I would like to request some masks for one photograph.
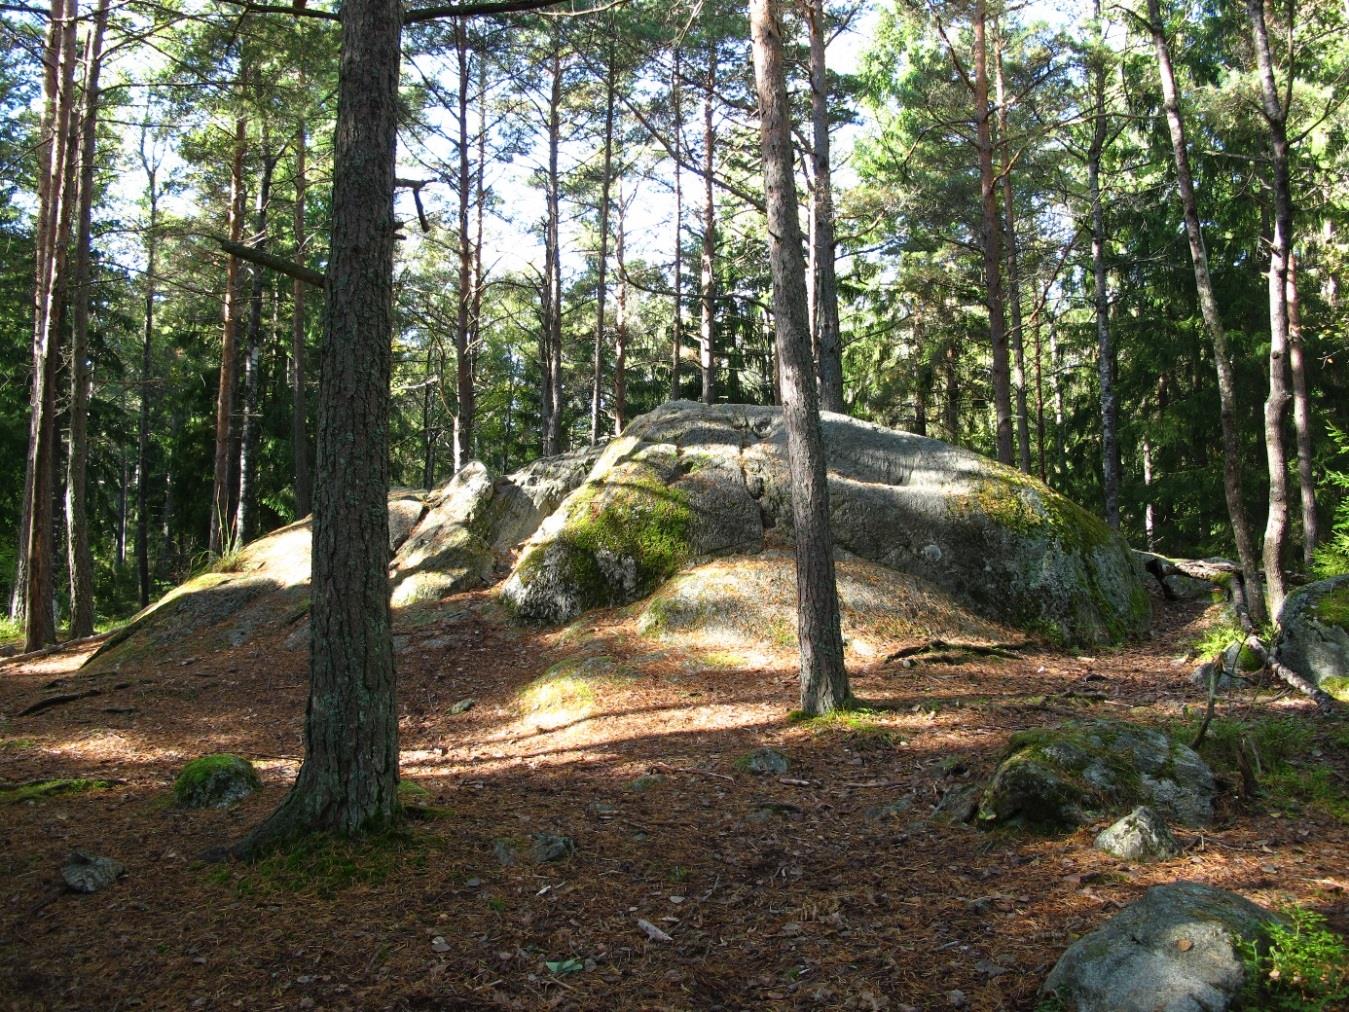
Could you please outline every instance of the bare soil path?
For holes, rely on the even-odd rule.
[[[299,764],[306,672],[305,650],[282,635],[199,656],[189,642],[136,666],[94,677],[77,670],[89,648],[0,667],[0,782],[9,785],[65,776],[113,781],[107,788],[0,805],[0,1007],[15,1009],[587,1009],[908,1008],[1033,1009],[1038,986],[1066,944],[1157,883],[1189,878],[1236,890],[1268,906],[1293,901],[1321,910],[1339,932],[1349,931],[1348,723],[1316,718],[1309,703],[1269,691],[1224,703],[1223,712],[1254,721],[1276,716],[1307,724],[1310,745],[1294,766],[1328,771],[1329,799],[1227,798],[1211,831],[1181,833],[1185,854],[1157,865],[1124,865],[1091,849],[1094,828],[1056,839],[988,832],[932,817],[947,790],[988,777],[1013,730],[1098,714],[1175,728],[1203,706],[1184,657],[1201,617],[1196,607],[1167,606],[1150,641],[1090,657],[1043,650],[1017,658],[877,663],[854,673],[854,689],[876,711],[819,727],[790,721],[796,693],[790,656],[772,657],[751,670],[735,659],[682,652],[638,637],[627,612],[603,613],[564,633],[511,627],[484,591],[402,613],[398,625],[403,772],[410,801],[425,811],[403,833],[366,847],[324,843],[253,865],[203,863],[199,854],[239,837],[278,802]],[[227,750],[255,760],[266,788],[232,810],[181,811],[169,803],[172,780],[187,759]],[[59,867],[72,849],[116,857],[129,869],[122,881],[90,897],[61,891]],[[521,694],[558,659],[605,656],[588,694]],[[734,762],[760,745],[779,748],[793,763],[784,776],[752,776]],[[576,852],[556,862],[531,861],[532,833],[571,837]],[[100,691],[19,717],[34,701],[89,689]],[[639,918],[669,934],[670,942],[650,939]]]

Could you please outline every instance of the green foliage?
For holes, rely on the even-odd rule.
[[[1242,998],[1243,1006],[1275,1012],[1315,1012],[1342,1007],[1349,998],[1349,949],[1343,938],[1328,929],[1324,915],[1294,905],[1280,910],[1286,923],[1273,923],[1266,930],[1265,940],[1242,942],[1241,951],[1246,973]]]
[[[1314,558],[1313,569],[1316,575],[1323,578],[1349,573],[1349,470],[1341,470],[1328,467],[1321,474],[1323,491],[1327,486],[1338,490],[1340,495],[1329,534],[1318,548]],[[1328,432],[1337,457],[1349,460],[1349,432],[1333,424],[1328,425]]]

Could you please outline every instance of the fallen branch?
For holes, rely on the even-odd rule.
[[[113,634],[105,632],[66,641],[36,650],[14,655],[0,659],[0,667],[3,667],[41,658],[73,648],[94,643],[102,640]]]
[[[21,717],[33,715],[54,707],[86,698],[101,695],[104,690],[92,688],[81,691],[56,695],[39,701],[20,711],[17,716]]]
[[[888,662],[913,657],[930,652],[947,651],[955,651],[984,656],[1010,657],[1035,645],[1028,641],[1010,643],[979,643],[943,640],[938,638],[922,644],[915,644],[901,648],[890,654],[884,659]]]
[[[1305,677],[1278,661],[1254,633],[1248,633],[1243,645],[1251,650],[1269,671],[1291,687],[1311,699],[1322,714],[1329,714],[1335,710],[1336,700]]]

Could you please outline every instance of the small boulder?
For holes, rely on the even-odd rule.
[[[1310,680],[1331,696],[1342,701],[1349,701],[1349,573],[1304,586],[1287,597],[1279,615],[1280,633],[1274,647],[1277,658],[1285,665]]]
[[[1241,952],[1242,943],[1258,943],[1268,925],[1277,920],[1276,916],[1238,895],[1200,883],[1180,882],[1153,888],[1098,929],[1076,941],[1064,952],[1040,990],[1043,995],[1056,997],[1061,1006],[1081,1012],[1221,1012],[1234,1006],[1244,987],[1246,971]]]
[[[981,825],[1022,825],[1044,830],[1071,829],[1100,817],[1146,802],[1166,817],[1189,826],[1208,823],[1216,789],[1211,768],[1192,750],[1162,733],[1120,721],[1103,720],[1021,732],[1013,736],[1008,753],[981,797],[978,816]]]
[[[531,835],[532,849],[532,855],[535,863],[542,863],[558,861],[573,855],[576,850],[575,841],[570,837],[547,832],[538,832]]]
[[[1180,845],[1163,819],[1149,806],[1139,806],[1096,836],[1094,844],[1095,848],[1126,861],[1143,861],[1170,858],[1180,853]]]
[[[778,775],[785,774],[790,768],[790,763],[786,756],[777,750],[769,747],[761,747],[738,760],[736,764],[737,768],[756,775]]]
[[[173,787],[175,802],[181,807],[190,808],[227,807],[249,796],[261,787],[261,781],[251,763],[239,756],[230,754],[214,754],[201,757],[186,764],[176,780]]]
[[[125,867],[119,862],[111,858],[91,855],[78,851],[71,853],[62,869],[62,877],[68,888],[75,892],[87,894],[93,893],[111,884],[126,873]]]

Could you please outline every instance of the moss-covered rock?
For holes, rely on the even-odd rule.
[[[1216,786],[1210,768],[1194,751],[1157,731],[1122,722],[1104,720],[1023,731],[1013,736],[1006,755],[980,800],[978,819],[983,826],[1016,825],[1044,831],[1067,830],[1100,817],[1115,814],[1139,804],[1148,804],[1165,817],[1193,826],[1210,821]]]
[[[1317,684],[1329,694],[1343,701],[1349,701],[1349,573],[1301,587],[1287,597],[1279,615],[1280,632],[1275,644],[1275,652],[1282,663]]]
[[[822,418],[829,468],[832,530],[841,557],[857,557],[919,580],[983,617],[1067,643],[1096,643],[1120,640],[1147,630],[1151,607],[1123,539],[1090,514],[1033,479],[960,448],[837,415]],[[504,598],[527,620],[562,622],[588,608],[636,600],[684,565],[719,556],[759,552],[773,537],[792,538],[791,487],[782,414],[777,408],[673,402],[635,420],[604,451],[587,481],[539,528],[503,589]]]
[[[175,803],[182,808],[227,807],[249,796],[261,787],[261,781],[249,760],[232,754],[213,754],[194,759],[186,764],[175,781],[173,789]]]

